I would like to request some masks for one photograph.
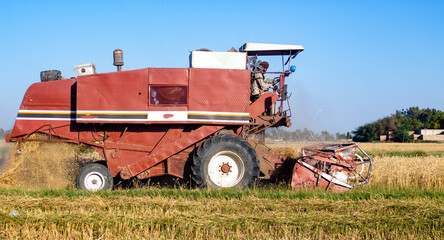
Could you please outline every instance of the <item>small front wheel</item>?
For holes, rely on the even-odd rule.
[[[80,170],[76,180],[77,184],[77,188],[82,190],[93,191],[93,192],[102,190],[106,191],[112,189],[113,183],[113,178],[110,172],[107,167],[101,164],[96,163],[92,163],[85,166]]]

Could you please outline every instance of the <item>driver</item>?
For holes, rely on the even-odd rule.
[[[259,67],[255,68],[252,73],[251,82],[251,93],[250,100],[252,103],[260,97],[261,93],[260,89],[261,90],[265,91],[269,89],[275,89],[273,86],[269,85],[277,81],[276,80],[267,78],[263,74],[268,70],[269,64],[268,62],[264,61],[259,64]],[[268,83],[270,84],[265,84]]]

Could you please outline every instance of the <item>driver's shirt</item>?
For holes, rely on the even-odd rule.
[[[261,73],[259,72],[257,72],[252,75],[251,84],[251,95],[259,95],[260,93],[259,89],[266,90],[273,88],[271,85],[266,84],[266,83],[270,83],[271,84],[275,82],[275,80],[267,78]]]

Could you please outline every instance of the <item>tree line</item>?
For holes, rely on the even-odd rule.
[[[299,129],[291,132],[283,129],[284,128],[274,128],[276,129],[267,130],[265,134],[266,137],[274,140],[293,141],[331,141],[336,140],[351,139],[352,137],[350,133],[342,134],[340,133],[332,134],[327,131],[321,131],[320,133],[316,133],[311,130],[304,128],[303,130]]]
[[[0,128],[0,139],[4,139],[6,135],[12,132],[12,128],[11,130],[5,130],[2,128]]]
[[[425,109],[421,109],[417,107],[411,107],[407,109],[398,110],[393,114],[373,122],[360,126],[354,131],[352,131],[354,141],[361,142],[370,142],[379,140],[379,136],[391,132],[394,134],[394,141],[399,142],[408,142],[413,141],[413,136],[408,132],[420,129],[439,129],[444,128],[444,112],[434,109],[427,108]]]

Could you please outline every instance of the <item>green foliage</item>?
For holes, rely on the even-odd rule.
[[[432,118],[430,122],[430,128],[439,129],[444,128],[444,112],[438,111]]]
[[[132,189],[120,189],[109,191],[90,192],[76,189],[58,190],[45,189],[37,190],[0,189],[0,196],[12,197],[17,196],[37,198],[54,198],[61,197],[69,199],[81,199],[86,197],[99,198],[126,197],[135,197],[154,198],[158,197],[173,198],[178,198],[192,200],[215,199],[241,199],[251,197],[262,199],[278,200],[285,199],[312,199],[341,200],[355,200],[388,199],[420,199],[424,198],[433,199],[440,199],[444,200],[444,192],[411,188],[390,188],[382,186],[374,186],[358,187],[352,191],[340,193],[334,193],[330,191],[318,190],[300,190],[296,191],[292,189],[287,185],[278,186],[272,185],[243,190],[231,189],[214,190],[208,189],[167,188],[147,187]]]
[[[402,142],[408,142],[413,141],[413,137],[407,131],[413,131],[424,128],[439,128],[444,126],[444,113],[435,109],[420,109],[417,107],[411,107],[407,109],[396,110],[395,114],[378,120],[377,121],[360,126],[353,132],[353,140],[360,142],[370,142],[379,140],[379,136],[392,132],[395,136],[395,141]]]
[[[408,109],[402,109],[401,111],[397,110],[395,114],[393,115],[400,123],[401,124],[406,125],[408,131],[409,130],[414,130],[422,128],[430,128],[430,122],[433,117],[438,111],[435,109],[430,109],[428,108],[424,109],[420,109],[417,107],[411,107]]]
[[[395,141],[400,142],[409,142],[413,141],[413,136],[409,134],[408,129],[407,131],[408,127],[403,125],[402,126],[396,133],[395,136]]]
[[[422,157],[435,156],[440,157],[444,157],[444,151],[427,151],[427,152],[423,150],[401,151],[395,150],[390,151],[382,150],[384,151],[377,150],[373,150],[371,151],[366,151],[370,156],[375,157]]]
[[[353,136],[354,134],[353,141],[362,142],[368,142],[372,141],[377,140],[377,139],[379,135],[380,131],[377,130],[377,125],[374,123],[369,123],[371,124],[366,124],[363,126],[358,127],[355,131],[352,131]]]

